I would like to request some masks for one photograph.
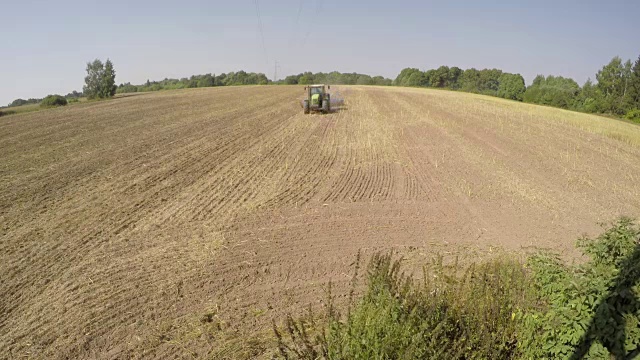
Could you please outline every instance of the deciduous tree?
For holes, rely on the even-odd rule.
[[[632,68],[630,74],[626,95],[625,103],[629,109],[640,109],[640,56],[639,56]]]
[[[615,114],[624,114],[624,100],[627,89],[629,85],[629,80],[631,73],[631,65],[630,60],[623,64],[621,58],[616,56],[595,75],[598,82],[598,87],[603,94],[603,111]]]
[[[85,78],[85,85],[83,88],[83,92],[85,96],[90,99],[101,98],[109,98],[116,94],[117,87],[115,81],[115,70],[111,61],[108,58],[104,65],[99,59],[96,59],[92,62],[87,63],[87,75]]]
[[[116,92],[117,87],[115,81],[115,70],[111,61],[107,59],[104,66],[104,71],[102,75],[102,89],[101,97],[106,98],[114,96]]]
[[[524,93],[526,89],[524,79],[520,74],[503,73],[499,79],[499,84],[497,94],[497,96],[507,99],[522,101]]]
[[[94,99],[99,97],[101,93],[102,81],[102,75],[104,71],[104,64],[99,59],[95,59],[93,62],[89,62],[86,67],[87,75],[85,78],[85,85],[83,88],[83,93],[90,99]]]

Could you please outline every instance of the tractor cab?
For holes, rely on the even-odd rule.
[[[309,86],[309,90],[312,95],[319,94],[324,94],[325,91],[324,86],[325,85],[311,85],[313,86]]]
[[[325,91],[325,84],[320,84],[318,85],[310,85],[305,87],[306,94],[306,98],[303,102],[304,113],[307,114],[313,111],[320,111],[324,113],[330,113],[330,95]],[[330,85],[327,85],[326,88],[330,90]]]

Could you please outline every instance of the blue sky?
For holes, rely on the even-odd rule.
[[[536,74],[571,76],[581,84],[614,56],[635,60],[640,52],[640,1],[571,1],[567,0],[507,1],[377,1],[299,0],[277,1],[258,0],[265,47],[260,34],[255,0],[210,1],[78,1],[60,0],[54,1],[6,1],[1,6],[4,15],[0,25],[0,104],[6,104],[16,98],[42,97],[50,93],[65,93],[82,88],[86,62],[96,58],[112,58],[117,72],[116,81],[138,83],[170,77],[184,77],[194,74],[217,73],[241,70],[263,72],[273,79],[275,59],[280,63],[279,75],[311,71],[327,71],[358,72],[394,78],[403,67],[426,69],[446,65],[464,68],[499,68],[505,71],[522,74],[529,83]]]

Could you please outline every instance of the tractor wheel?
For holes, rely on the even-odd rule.
[[[330,95],[328,94],[326,94],[323,100],[322,108],[323,112],[323,113],[328,114],[330,111]]]
[[[304,114],[308,114],[310,113],[310,109],[309,102],[308,100],[304,100],[303,105],[304,110]]]

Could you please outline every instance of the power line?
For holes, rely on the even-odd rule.
[[[309,23],[309,27],[302,42],[301,47],[302,49],[306,44],[307,40],[312,32],[315,21],[320,13],[322,9],[322,0],[316,0],[316,11],[313,15],[312,19]]]
[[[258,21],[258,25],[261,37],[261,41],[263,50],[264,52],[265,61],[268,67],[269,64],[265,42],[263,28],[261,17],[258,0],[254,0],[255,5],[256,9],[256,13]]]
[[[300,15],[301,15],[303,7],[303,0],[300,0],[299,5],[299,6],[296,19],[296,25],[299,24]]]
[[[303,8],[304,0],[300,0],[295,22],[294,23],[293,31],[291,37],[290,36],[289,46],[290,50],[292,48],[295,40],[297,40],[297,35],[299,28],[299,24],[300,18]]]

